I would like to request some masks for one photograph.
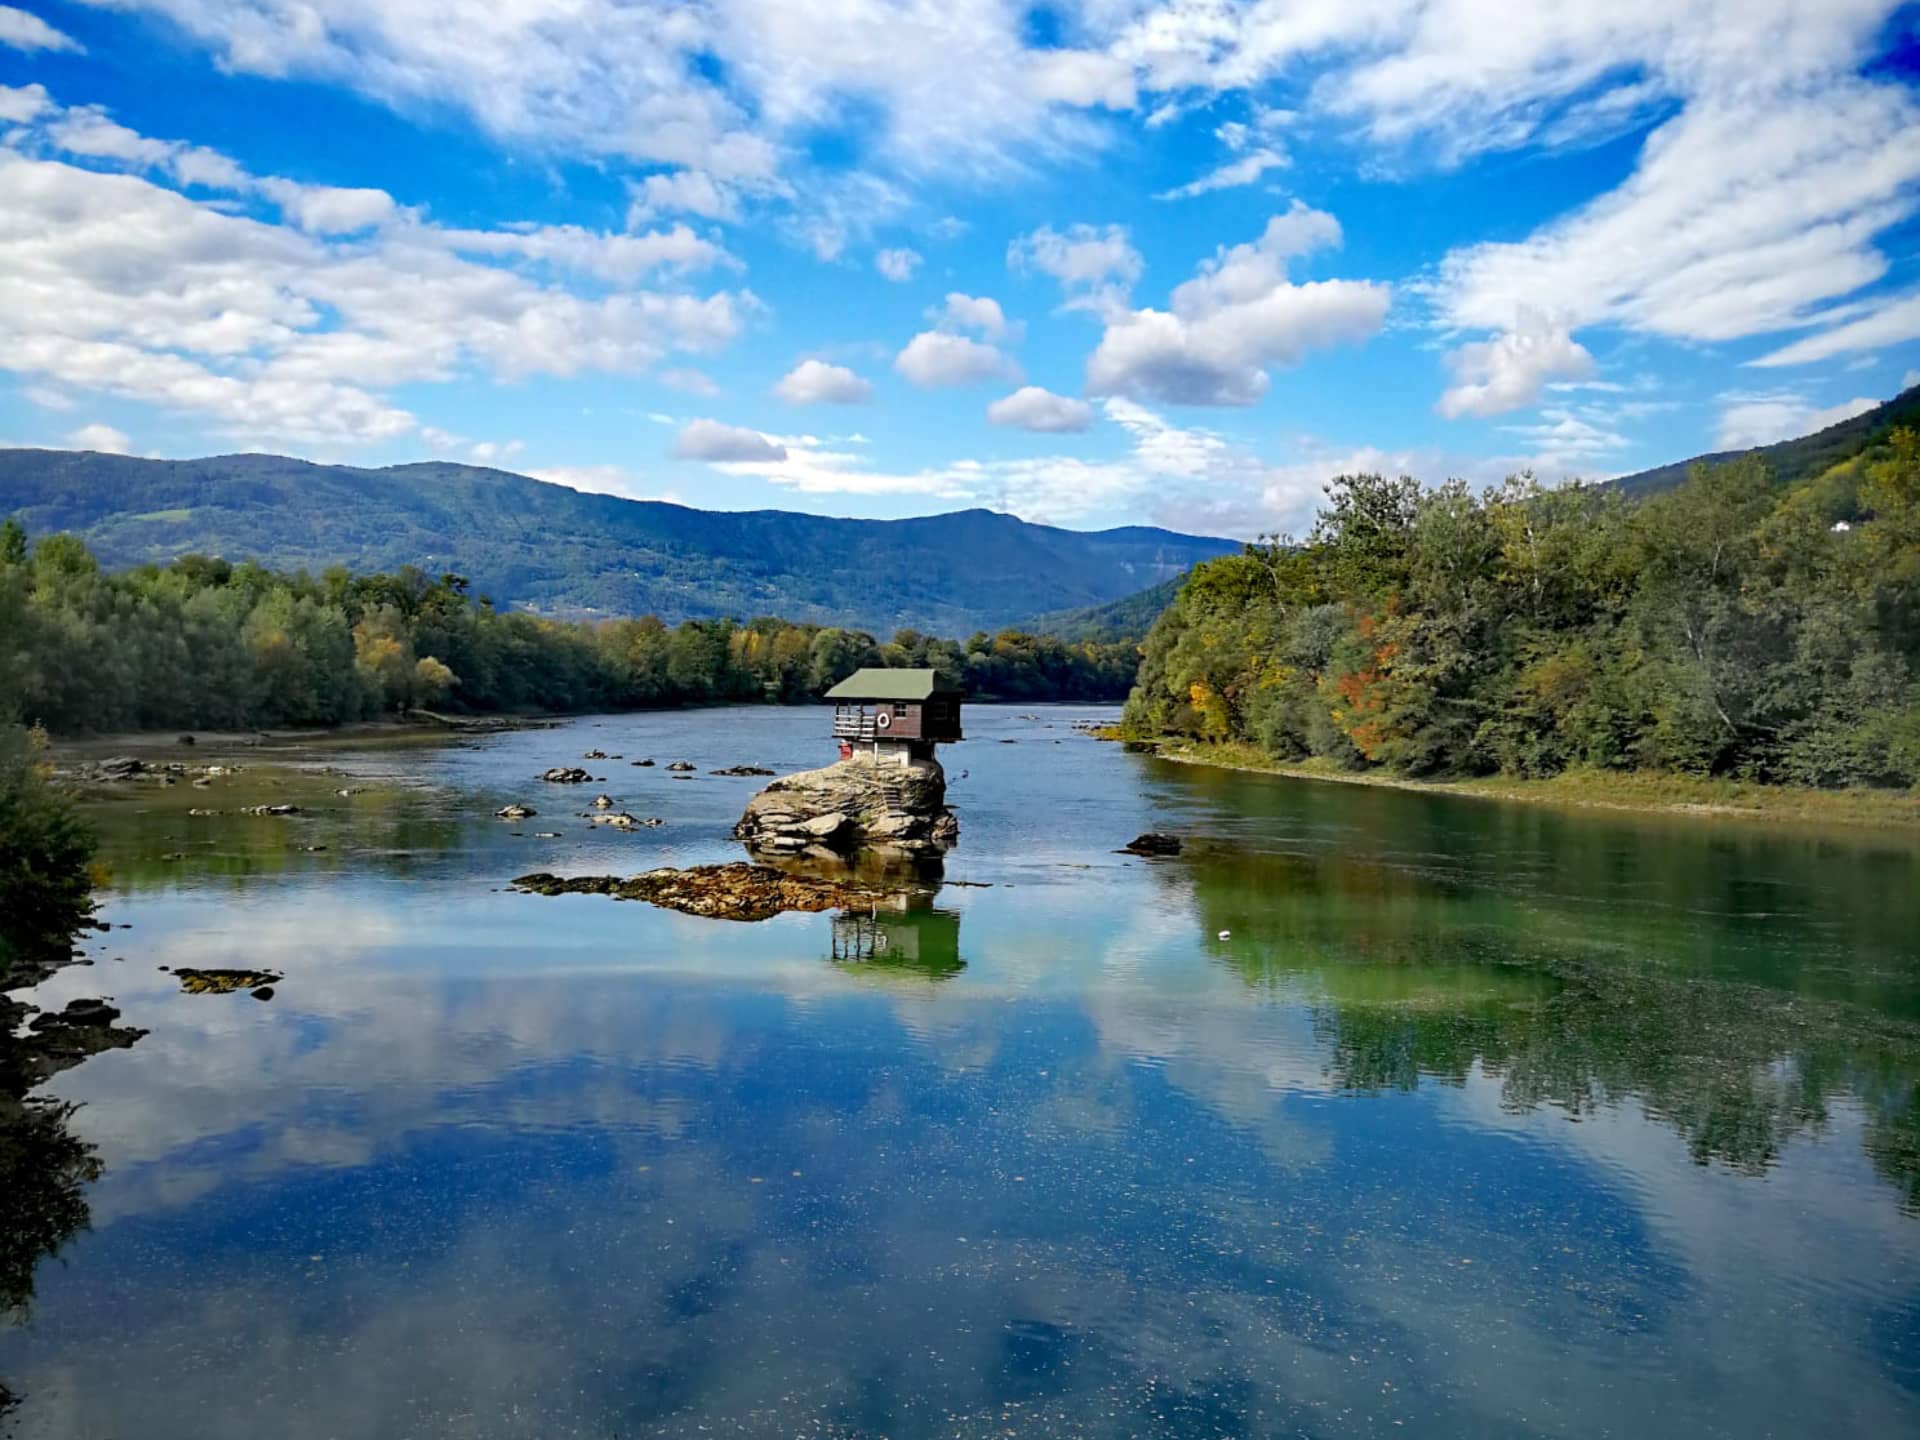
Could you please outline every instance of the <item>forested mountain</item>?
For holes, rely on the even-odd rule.
[[[983,509],[898,521],[833,519],[778,511],[726,513],[584,493],[497,470],[431,462],[368,471],[259,454],[162,462],[94,453],[0,449],[0,517],[14,517],[33,535],[70,531],[109,569],[169,562],[191,552],[315,573],[336,564],[364,574],[414,565],[432,574],[459,573],[503,608],[524,606],[559,615],[659,615],[664,619],[777,614],[795,621],[854,626],[884,635],[902,626],[954,635],[1011,625],[1043,612],[1104,604],[1179,574],[1199,560],[1235,550],[1234,543],[1137,526],[1092,533],[1039,526]]]
[[[1424,493],[1413,480],[1360,475],[1337,478],[1310,537],[1299,547],[1260,546],[1197,566],[1148,638],[1126,721],[1133,733],[1252,743],[1274,759],[1318,758],[1358,770],[1376,766],[1408,774],[1549,775],[1568,768],[1664,770],[1826,786],[1920,784],[1920,434],[1905,427],[1802,478],[1777,478],[1763,454],[1695,468],[1681,484],[1642,500],[1615,484],[1545,490],[1522,478],[1479,496],[1457,481]],[[1787,453],[1812,466],[1815,449]]]
[[[1143,637],[1176,597],[1184,580],[1182,574],[1107,604],[1046,613],[1027,620],[1020,628],[1031,633],[1053,636],[1064,641],[1112,642]]]
[[[1916,386],[1862,414],[1811,434],[1750,450],[1715,452],[1618,478],[1611,484],[1631,496],[1647,496],[1679,486],[1697,465],[1722,465],[1749,456],[1762,460],[1776,484],[1787,485],[1819,476],[1836,466],[1851,463],[1866,452],[1886,443],[1894,428],[1920,426],[1920,386]]]

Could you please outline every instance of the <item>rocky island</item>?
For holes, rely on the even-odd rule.
[[[858,752],[827,767],[790,774],[772,782],[750,801],[733,834],[752,850],[772,855],[798,855],[818,848],[841,856],[865,849],[888,851],[916,858],[936,858],[956,844],[959,824],[946,804],[945,774],[937,759],[902,759]]]

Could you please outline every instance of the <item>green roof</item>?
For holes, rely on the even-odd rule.
[[[826,692],[825,699],[839,701],[924,701],[936,695],[957,693],[940,684],[935,670],[931,668],[863,668]]]

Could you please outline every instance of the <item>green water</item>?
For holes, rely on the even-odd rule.
[[[100,806],[115,928],[33,998],[109,994],[148,1037],[56,1077],[64,1139],[93,1147],[88,1219],[32,1270],[32,1302],[0,1339],[19,1434],[45,1436],[1911,1435],[1920,1425],[1920,844],[1910,837],[1581,813],[1209,772],[1128,755],[1073,733],[1091,709],[975,710],[948,762],[964,834],[940,889],[854,916],[796,915],[744,926],[586,896],[537,898],[503,888],[520,872],[611,873],[739,858],[725,832],[758,782],[705,773],[738,762],[792,769],[828,758],[820,714],[772,709],[602,718],[442,747],[300,749],[205,791],[130,791]],[[275,997],[183,995],[165,965],[276,970]],[[577,812],[598,789],[665,826],[633,835],[590,831]],[[531,779],[594,748],[620,753],[586,795]],[[1181,858],[1147,861],[1111,852],[1149,827],[1187,838]],[[302,804],[292,818],[230,813],[275,797]],[[490,818],[512,798],[542,811],[521,825]]]

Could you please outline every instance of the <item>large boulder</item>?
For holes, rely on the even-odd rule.
[[[945,773],[937,761],[910,761],[858,755],[820,769],[800,772],[775,780],[752,799],[733,833],[752,849],[775,855],[821,849],[845,855],[866,848],[886,849],[914,856],[939,856],[958,840],[958,823],[945,804]]]

